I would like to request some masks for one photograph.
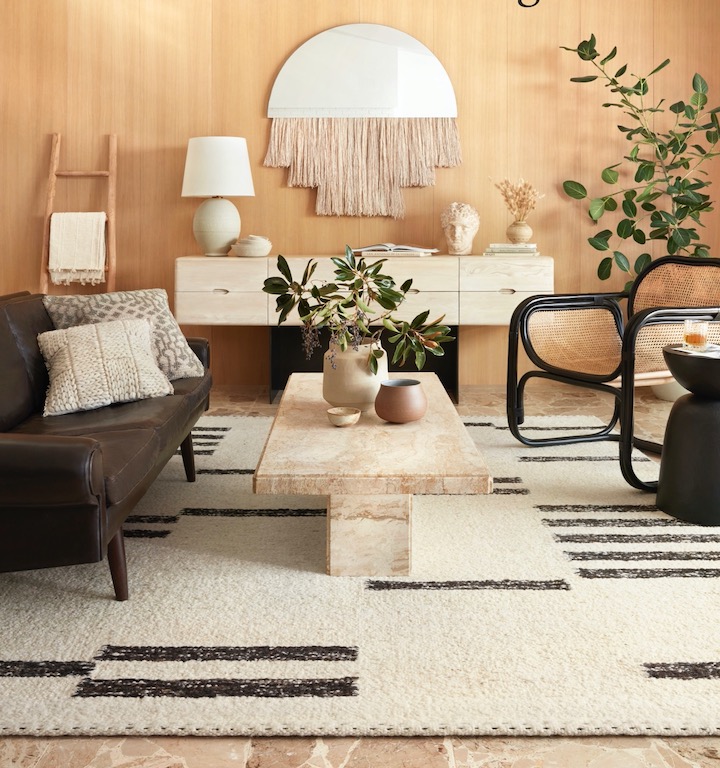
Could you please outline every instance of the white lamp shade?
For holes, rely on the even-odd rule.
[[[196,137],[189,139],[187,151],[182,191],[182,197],[216,197],[255,196],[246,139],[238,137]]]

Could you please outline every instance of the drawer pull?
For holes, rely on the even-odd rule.
[[[212,292],[215,294],[219,294],[224,295],[229,293],[230,292],[228,289],[220,288],[214,288]]]
[[[509,288],[502,288],[504,289],[500,289],[499,293],[506,295],[511,295],[515,293],[515,289]]]

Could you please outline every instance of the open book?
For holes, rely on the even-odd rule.
[[[390,243],[381,243],[352,249],[354,253],[377,252],[412,252],[435,253],[439,252],[437,248],[429,248],[421,246],[411,245],[401,245]]]

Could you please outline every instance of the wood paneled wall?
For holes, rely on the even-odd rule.
[[[641,75],[668,56],[673,64],[656,76],[656,92],[671,101],[688,96],[693,73],[701,72],[711,85],[710,102],[720,102],[720,7],[715,0],[542,0],[531,9],[512,0],[206,0],[27,0],[4,3],[0,39],[3,78],[0,122],[0,293],[38,287],[46,181],[52,132],[63,133],[61,167],[79,169],[105,166],[108,133],[118,133],[118,289],[164,286],[172,300],[175,257],[196,253],[191,221],[198,201],[179,197],[187,139],[199,135],[241,135],[248,139],[257,196],[237,199],[245,234],[264,234],[273,241],[274,250],[288,254],[328,254],[340,252],[345,243],[419,242],[446,247],[438,216],[449,201],[465,201],[477,208],[482,219],[474,250],[503,239],[510,220],[493,180],[524,177],[545,195],[530,220],[542,252],[555,257],[557,292],[618,288],[623,281],[601,284],[594,275],[599,257],[585,242],[593,227],[579,205],[562,197],[562,180],[573,177],[590,185],[605,165],[617,161],[627,144],[614,127],[617,115],[600,107],[608,96],[601,86],[570,84],[569,77],[587,73],[574,54],[559,50],[561,45],[574,46],[593,31],[604,51],[618,45],[619,58]],[[404,190],[407,212],[405,219],[315,217],[313,190],[286,188],[285,170],[262,167],[270,126],[265,112],[272,83],[283,62],[301,43],[326,28],[353,22],[375,22],[400,28],[431,48],[447,69],[456,91],[464,163],[458,168],[438,170],[435,187]],[[217,383],[261,383],[267,380],[267,337],[263,329],[187,328],[210,336],[213,346],[213,370]],[[498,328],[464,328],[460,347],[462,384],[498,383],[504,381],[506,330]],[[94,210],[101,207],[102,189],[96,181],[60,181],[57,210]],[[716,253],[720,253],[720,228],[713,221],[705,232]]]

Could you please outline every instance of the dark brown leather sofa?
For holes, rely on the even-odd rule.
[[[203,339],[188,339],[190,346],[205,366],[205,376],[173,380],[174,394],[57,416],[43,417],[42,412],[49,378],[37,341],[38,334],[55,328],[42,302],[42,295],[22,293],[0,297],[0,534],[0,572],[16,571],[101,561],[107,553],[116,599],[125,601],[129,594],[122,525],[126,518],[180,445],[187,479],[192,482],[195,476],[191,429],[208,405],[211,383],[208,342]]]

